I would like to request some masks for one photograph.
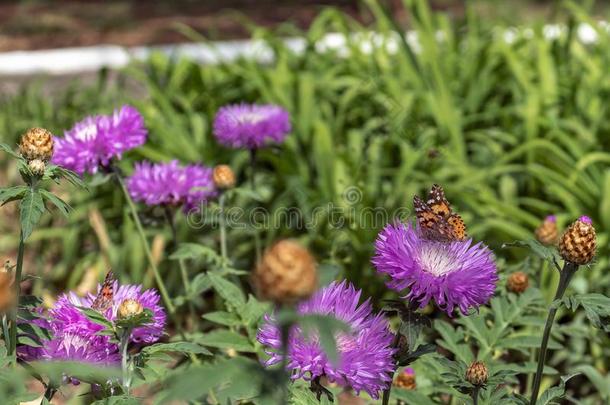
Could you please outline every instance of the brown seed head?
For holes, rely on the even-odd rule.
[[[309,251],[293,240],[283,240],[276,243],[267,250],[255,269],[253,278],[254,284],[260,296],[279,304],[290,304],[310,296],[315,290],[317,286],[317,274],[316,263]]]
[[[121,303],[118,309],[118,317],[121,319],[125,319],[141,314],[143,311],[143,307],[140,302],[134,299],[124,299]]]
[[[589,217],[583,216],[568,227],[561,237],[559,244],[559,252],[563,259],[578,265],[584,265],[590,263],[594,258],[596,250],[596,233]]]
[[[228,189],[233,188],[236,182],[235,175],[233,171],[230,166],[226,165],[216,165],[213,170],[213,180],[216,187],[220,189]]]
[[[396,387],[402,388],[408,390],[416,390],[416,384],[415,373],[411,368],[407,368],[396,377],[393,384]]]
[[[558,230],[556,221],[556,217],[553,215],[549,215],[551,216],[547,216],[540,226],[536,229],[535,233],[537,240],[541,243],[545,245],[555,245],[558,240]]]
[[[53,154],[54,143],[52,134],[48,130],[41,128],[31,128],[23,134],[19,145],[20,153],[28,162],[37,159],[47,162],[50,160]]]
[[[474,385],[480,386],[485,384],[488,379],[488,370],[486,366],[483,362],[478,361],[474,361],[468,368],[465,377],[467,381]]]
[[[518,271],[509,275],[506,286],[508,291],[519,294],[524,292],[529,286],[529,281],[528,276],[525,272]]]

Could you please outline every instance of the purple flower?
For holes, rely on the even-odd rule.
[[[55,360],[78,361],[106,365],[117,365],[120,361],[120,357],[118,345],[112,342],[109,336],[99,334],[105,327],[92,321],[83,314],[79,307],[90,308],[95,298],[91,293],[82,298],[71,292],[59,297],[53,308],[48,311],[47,317],[34,320],[33,323],[48,330],[51,336],[50,340],[42,342],[42,347],[33,347],[23,346],[19,347],[19,357],[23,360],[29,361],[38,360]],[[166,317],[165,311],[159,304],[160,297],[156,291],[151,289],[143,291],[140,285],[119,285],[115,280],[113,302],[103,315],[111,322],[116,321],[118,308],[125,299],[135,299],[145,308],[150,309],[153,315],[152,323],[134,328],[130,337],[130,342],[138,344],[148,344],[153,343],[160,339],[164,332]]]
[[[497,280],[496,267],[492,252],[482,243],[473,244],[471,239],[462,241],[444,242],[429,240],[423,237],[418,230],[402,223],[388,224],[378,236],[375,247],[376,253],[372,261],[378,272],[388,274],[391,279],[388,283],[389,287],[398,291],[410,288],[407,298],[418,302],[423,308],[432,298],[441,309],[451,315],[455,307],[459,307],[462,313],[467,314],[469,309],[487,303],[494,292]]]
[[[135,201],[139,201],[151,206],[158,205],[183,205],[186,211],[196,208],[199,204],[213,198],[218,194],[213,182],[212,169],[201,165],[180,166],[177,160],[169,162],[153,164],[149,162],[136,163],[134,172],[127,180],[127,187],[131,196]]]
[[[315,336],[305,337],[297,325],[290,330],[287,368],[290,370],[293,379],[302,378],[308,380],[325,375],[330,381],[353,388],[356,392],[365,391],[374,398],[391,383],[391,375],[395,368],[393,357],[395,350],[391,348],[393,335],[388,328],[388,323],[382,315],[373,313],[369,300],[359,305],[361,291],[344,281],[340,283],[335,282],[324,288],[299,305],[297,309],[299,314],[320,314],[333,316],[350,326],[351,331],[347,333],[339,333],[336,337],[339,360],[337,364],[333,364],[327,357]],[[264,323],[257,336],[258,341],[266,347],[266,353],[271,356],[264,364],[268,366],[282,361],[280,332],[272,315],[266,315]]]
[[[266,105],[244,104],[229,105],[219,109],[214,121],[214,133],[219,143],[232,148],[239,148],[256,149],[265,146],[268,142],[282,143],[287,134],[291,131],[291,127],[289,113],[280,106],[270,104]]]
[[[134,107],[127,105],[114,111],[112,115],[102,115],[90,116],[75,124],[73,128],[65,132],[64,138],[55,138],[55,145],[52,163],[74,171],[81,175],[86,172],[96,173],[100,166],[107,166],[112,158],[120,158],[124,152],[139,146],[146,141],[147,133],[142,116]]]

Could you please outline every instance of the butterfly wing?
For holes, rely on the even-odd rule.
[[[448,218],[452,214],[452,210],[448,201],[445,196],[444,190],[440,185],[434,184],[431,188],[428,197],[427,204],[434,213],[444,218]]]
[[[106,276],[101,288],[91,306],[91,308],[100,312],[104,312],[112,306],[113,302],[115,277],[112,271],[109,271]]]
[[[414,206],[418,222],[418,226],[425,238],[432,240],[446,242],[458,240],[464,240],[466,237],[466,230],[464,222],[458,214],[453,213],[450,205],[441,186],[436,184],[431,187],[426,203],[418,196],[414,196]]]
[[[452,233],[455,240],[463,241],[467,238],[466,228],[465,224],[461,217],[457,214],[451,214],[447,221],[447,222],[452,229]]]

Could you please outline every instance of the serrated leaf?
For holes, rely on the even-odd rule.
[[[11,201],[17,200],[23,197],[29,188],[26,186],[15,186],[13,187],[0,189],[0,205],[3,205]]]
[[[21,159],[21,156],[16,152],[8,145],[4,143],[0,143],[0,150],[4,151],[4,152],[9,154],[13,157],[16,158]]]
[[[103,326],[109,329],[113,329],[114,325],[102,314],[96,310],[91,308],[81,307],[77,308],[91,321],[95,323]]]
[[[208,275],[213,287],[220,296],[225,300],[225,304],[229,306],[229,308],[233,308],[238,311],[241,311],[246,303],[244,293],[238,286],[227,280],[217,274],[210,272]]]
[[[540,405],[556,404],[558,400],[564,398],[565,394],[565,386],[566,382],[578,374],[576,373],[565,376],[561,376],[560,383],[558,386],[551,387],[544,391],[535,404]]]
[[[223,311],[217,311],[209,313],[203,315],[203,318],[212,322],[229,327],[241,325],[241,321],[235,314]]]
[[[560,271],[562,271],[558,264],[561,259],[557,251],[554,247],[548,247],[543,245],[535,239],[531,239],[529,240],[521,241],[517,241],[510,243],[506,243],[501,247],[505,248],[510,247],[515,247],[528,248],[537,256],[546,261],[550,263],[554,266]]]
[[[72,210],[71,206],[60,198],[56,196],[52,193],[44,189],[40,189],[40,192],[45,199],[50,202],[56,207],[57,207],[66,218]]]
[[[34,227],[39,221],[45,209],[43,199],[38,189],[28,188],[24,195],[20,205],[20,217],[22,232],[22,237],[25,241],[31,234]]]
[[[198,344],[190,342],[176,342],[174,343],[159,343],[148,346],[142,349],[142,352],[148,355],[151,355],[160,353],[177,352],[185,354],[196,354],[211,355],[213,354],[202,346]]]
[[[563,299],[562,302],[568,309],[574,311],[580,307],[583,308],[587,317],[594,326],[607,332],[610,332],[610,298],[601,294],[594,293],[590,294],[577,294]]]
[[[212,347],[224,349],[233,349],[239,352],[255,352],[255,349],[247,337],[228,330],[216,330],[202,335],[197,338],[197,343],[208,347]]]

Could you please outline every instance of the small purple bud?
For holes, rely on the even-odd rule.
[[[583,222],[587,224],[592,224],[592,221],[590,217],[584,215],[579,218],[579,221]]]
[[[545,219],[545,221],[547,221],[555,223],[556,221],[556,215],[548,215]]]
[[[405,368],[403,371],[404,374],[409,375],[415,375],[415,373],[414,369],[409,367],[410,368]]]

